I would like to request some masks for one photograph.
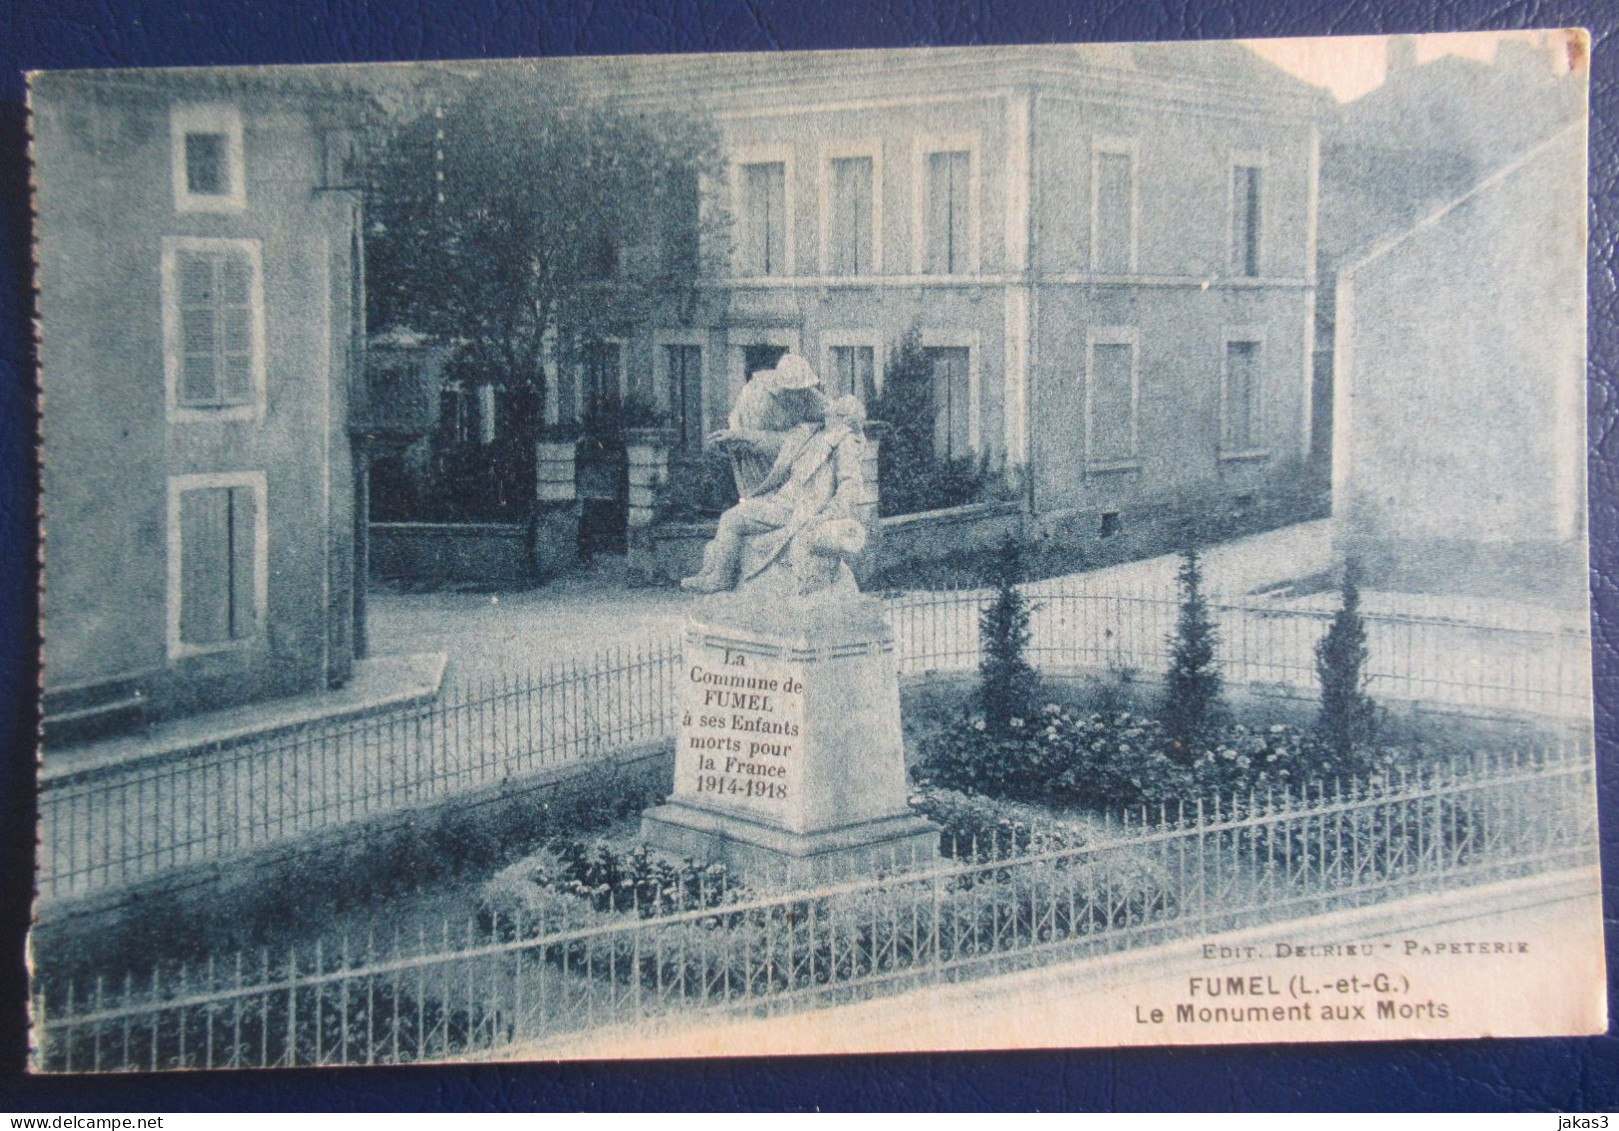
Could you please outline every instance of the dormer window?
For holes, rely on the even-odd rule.
[[[173,108],[171,120],[174,188],[177,211],[239,212],[246,204],[243,165],[242,128],[239,112],[229,105],[183,105]]]

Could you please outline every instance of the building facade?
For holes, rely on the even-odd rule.
[[[1586,599],[1584,355],[1585,265],[1585,122],[1576,119],[1338,275],[1333,506],[1339,550],[1360,558],[1370,580],[1379,585],[1569,602],[1581,607]]]
[[[652,60],[579,64],[579,79],[652,104],[693,105],[719,122],[728,159],[726,175],[704,186],[705,208],[728,219],[729,239],[706,258],[723,266],[685,318],[666,318],[625,340],[602,342],[572,374],[562,374],[547,416],[577,415],[600,390],[647,398],[665,410],[686,445],[720,425],[747,377],[789,348],[813,360],[831,391],[870,395],[881,386],[890,351],[914,328],[933,366],[936,451],[951,458],[975,457],[1001,473],[1038,516],[1091,530],[1190,487],[1242,495],[1310,455],[1318,126],[1326,96],[1234,45],[1208,45],[1197,52],[1126,46]]]
[[[361,626],[356,598],[356,462],[348,428],[364,339],[358,194],[344,184],[350,134],[334,100],[288,76],[192,72],[108,72],[35,75],[31,87],[39,296],[38,346],[44,402],[44,686],[47,735],[66,736],[138,717],[161,718],[339,685],[349,677]]]

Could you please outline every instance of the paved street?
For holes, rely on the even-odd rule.
[[[444,591],[414,594],[374,587],[368,595],[372,654],[442,652],[451,657],[447,680],[463,685],[565,661],[587,662],[616,647],[634,645],[678,631],[691,604],[692,596],[675,587],[632,587],[625,582],[623,559],[604,555],[537,589],[497,594]],[[1324,570],[1330,559],[1330,539],[1326,521],[1290,527],[1212,548],[1205,561],[1210,592],[1242,593]],[[1112,593],[1172,593],[1178,557],[1169,555],[1032,585],[1036,593],[1057,586]]]
[[[465,687],[566,662],[588,664],[614,651],[672,637],[684,622],[692,597],[677,588],[632,587],[625,581],[623,559],[604,555],[537,589],[498,594],[450,592],[414,594],[374,589],[369,597],[372,654],[441,652],[450,656],[446,683]],[[1589,686],[1583,662],[1572,663],[1540,634],[1584,628],[1581,614],[1474,598],[1369,591],[1363,594],[1363,610],[1398,621],[1376,635],[1374,667],[1420,681],[1428,694],[1446,684],[1538,687],[1545,669],[1556,686]],[[1154,667],[1173,611],[1129,607],[1107,610],[1082,599],[1097,596],[1173,602],[1178,555],[1163,556],[1030,584],[1027,591],[1060,618],[1064,598],[1079,598],[1086,624],[1054,627],[1063,640],[1085,651],[1082,638],[1097,637],[1135,666]],[[1209,548],[1204,559],[1205,587],[1213,600],[1324,614],[1337,606],[1336,591],[1288,593],[1286,583],[1321,576],[1332,563],[1330,522],[1323,520],[1283,528]],[[1313,642],[1320,629],[1315,621],[1245,616],[1230,632],[1263,635],[1240,642],[1245,656],[1271,651],[1268,666],[1286,668],[1307,683],[1313,678]],[[958,619],[961,649],[975,649],[977,619],[967,610]],[[1531,631],[1536,637],[1470,631],[1474,627]],[[1419,642],[1407,637],[1405,622],[1428,624]],[[1270,678],[1263,673],[1237,673],[1236,678]]]
[[[370,643],[372,654],[442,652],[450,657],[447,682],[463,686],[568,662],[588,663],[614,649],[666,639],[681,628],[692,596],[676,588],[632,587],[625,582],[623,559],[603,554],[564,576],[535,589],[496,594],[443,591],[412,595],[373,587],[368,596]]]

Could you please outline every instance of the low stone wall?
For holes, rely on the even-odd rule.
[[[974,550],[998,545],[1006,535],[1022,536],[1023,511],[1016,501],[970,505],[910,515],[881,518],[880,536],[876,539],[874,572],[941,560]],[[641,540],[640,567],[652,580],[674,581],[698,572],[704,547],[715,533],[715,522],[696,523],[665,523],[652,528]]]
[[[1008,536],[1021,538],[1023,533],[1023,511],[1017,501],[974,504],[934,511],[886,517],[881,520],[881,535],[875,562],[877,572],[943,560],[960,554],[997,546]]]
[[[697,573],[701,569],[703,549],[716,533],[717,521],[689,523],[665,523],[641,530],[632,542],[631,551],[639,557],[637,564],[646,578],[651,581],[674,582]]]
[[[530,532],[528,525],[496,523],[443,524],[433,523],[372,523],[370,529],[370,570],[372,578],[419,583],[473,582],[492,585],[528,585],[536,579]]]

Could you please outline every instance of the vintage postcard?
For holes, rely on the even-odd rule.
[[[32,1022],[36,1071],[86,1072],[413,1062],[1583,1034],[1606,1028],[1585,531],[1586,34],[1550,31],[1416,37],[32,74],[30,88],[43,440],[43,720]]]

